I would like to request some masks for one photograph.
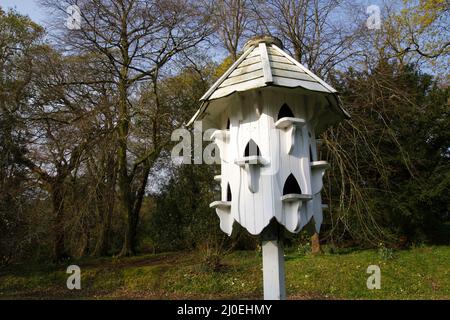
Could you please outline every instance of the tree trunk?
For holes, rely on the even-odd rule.
[[[320,238],[318,233],[317,232],[313,232],[315,233],[311,236],[311,243],[312,253],[314,254],[318,254],[322,252],[322,250],[320,244]]]
[[[128,212],[128,218],[127,229],[126,231],[124,245],[121,254],[121,256],[132,256],[136,254],[137,235],[137,231],[138,219],[139,214],[133,210],[132,210]]]
[[[61,261],[69,256],[66,250],[65,243],[65,237],[64,214],[64,187],[63,178],[57,176],[55,180],[51,185],[52,206],[54,216],[53,219],[54,246],[53,251],[55,261]]]
[[[110,234],[111,220],[114,208],[114,199],[111,200],[107,198],[100,200],[109,203],[103,203],[100,207],[99,215],[101,219],[100,225],[100,229],[98,233],[98,237],[94,251],[93,255],[98,257],[102,256],[106,256],[108,254],[110,238]]]
[[[131,188],[132,180],[128,173],[127,144],[129,129],[128,98],[128,69],[126,66],[129,62],[126,56],[124,59],[124,64],[120,72],[120,77],[118,89],[119,93],[119,100],[118,107],[119,111],[118,130],[118,164],[119,186],[123,209],[127,215],[127,228],[125,234],[125,239],[123,248],[121,254],[123,256],[135,255],[136,234],[137,218],[133,209],[133,205],[134,201]],[[122,44],[127,51],[125,36],[122,35]]]
[[[102,222],[100,226],[100,230],[98,234],[98,238],[96,244],[93,254],[93,256],[99,257],[107,255],[109,243],[108,238],[108,231],[106,227],[104,222]]]
[[[145,165],[142,175],[139,187],[135,196],[133,195],[134,200],[131,209],[128,213],[128,225],[123,249],[121,255],[125,256],[136,255],[137,237],[137,229],[139,220],[139,216],[144,196],[151,165],[149,159]]]
[[[97,208],[100,219],[100,230],[98,234],[98,240],[97,240],[93,255],[96,256],[105,256],[108,254],[110,238],[111,221],[115,205],[115,195],[116,175],[115,164],[112,157],[108,157],[106,169],[106,182],[102,182],[96,190],[97,196]]]

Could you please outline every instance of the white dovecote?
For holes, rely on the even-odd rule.
[[[220,218],[220,228],[228,234],[232,233],[234,223],[238,223],[255,236],[265,230],[265,243],[278,250],[266,250],[277,255],[274,259],[281,262],[282,249],[277,244],[277,239],[267,232],[269,226],[275,221],[291,232],[297,233],[312,219],[316,230],[320,231],[323,205],[320,193],[323,186],[323,177],[328,163],[317,158],[317,136],[329,126],[349,116],[341,106],[336,90],[319,78],[284,51],[280,41],[271,37],[259,37],[249,41],[245,46],[242,55],[214,84],[201,98],[201,106],[188,124],[201,120],[203,129],[216,129],[212,136],[220,151],[221,175],[214,178],[221,184],[221,199],[210,204]],[[277,283],[267,283],[268,288],[274,286],[279,289],[267,292],[277,292],[274,297],[282,298],[283,277],[280,273]]]
[[[320,194],[323,185],[322,180],[327,164],[317,159],[316,142],[315,137],[328,126],[348,116],[341,106],[335,90],[286,53],[277,39],[270,37],[260,37],[247,42],[242,55],[201,98],[202,105],[190,122],[202,120],[204,129],[211,128],[217,129],[211,136],[220,150],[221,164],[221,176],[214,179],[221,183],[222,199],[211,204],[221,219],[221,227],[226,233],[231,234],[234,221],[240,223],[253,235],[259,234],[268,224],[274,218],[292,232],[297,232],[313,218],[318,232],[322,221],[322,206]],[[298,184],[298,190],[294,193],[285,193],[284,189],[287,183]],[[230,188],[232,196],[231,200],[226,200],[227,192]]]

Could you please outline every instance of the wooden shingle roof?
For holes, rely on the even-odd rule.
[[[223,97],[237,91],[244,91],[270,85],[274,85],[284,87],[301,87],[308,90],[330,93],[336,93],[337,91],[314,74],[279,47],[272,38],[264,38],[252,40],[247,44],[242,55],[216,82],[200,100],[211,100]]]
[[[281,42],[277,39],[272,37],[264,36],[250,40],[245,46],[243,54],[239,58],[214,84],[201,98],[202,106],[189,122],[188,125],[197,119],[206,108],[207,102],[227,96],[235,92],[240,92],[268,86],[274,86],[290,88],[300,88],[321,93],[336,95],[337,91],[320,78],[297,61],[282,49]],[[347,113],[342,109],[345,117],[349,117]]]

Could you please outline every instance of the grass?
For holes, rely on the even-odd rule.
[[[193,253],[172,253],[145,255],[129,258],[114,258],[86,259],[57,266],[15,266],[0,270],[0,299],[198,299],[258,299],[262,297],[262,262],[259,253],[251,251],[237,251],[224,257],[221,271],[208,271],[201,265],[199,256]],[[294,250],[287,250],[286,259],[286,282],[288,299],[450,299],[450,246],[430,246],[386,253],[379,250],[350,250],[313,256]],[[81,269],[81,290],[67,290],[66,285],[66,267],[70,264],[78,264]],[[369,276],[366,272],[367,267],[374,264],[381,268],[381,290],[367,290],[366,281]]]

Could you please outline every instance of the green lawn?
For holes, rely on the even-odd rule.
[[[69,264],[78,264],[81,268],[81,290],[67,290],[66,285],[66,266],[16,266],[0,270],[0,299],[25,298],[41,299],[45,298],[120,299],[231,299],[258,299],[262,297],[262,284],[261,257],[256,251],[233,252],[225,257],[220,271],[209,271],[202,267],[199,256],[192,253],[174,253],[150,255],[119,259],[110,258],[96,259],[85,259]],[[289,251],[286,255],[286,278],[287,294],[289,299],[450,299],[450,246],[424,247],[382,254],[379,250],[350,250],[316,256],[299,254],[295,251]],[[381,268],[381,290],[368,290],[366,286],[367,275],[366,268],[373,263]]]

